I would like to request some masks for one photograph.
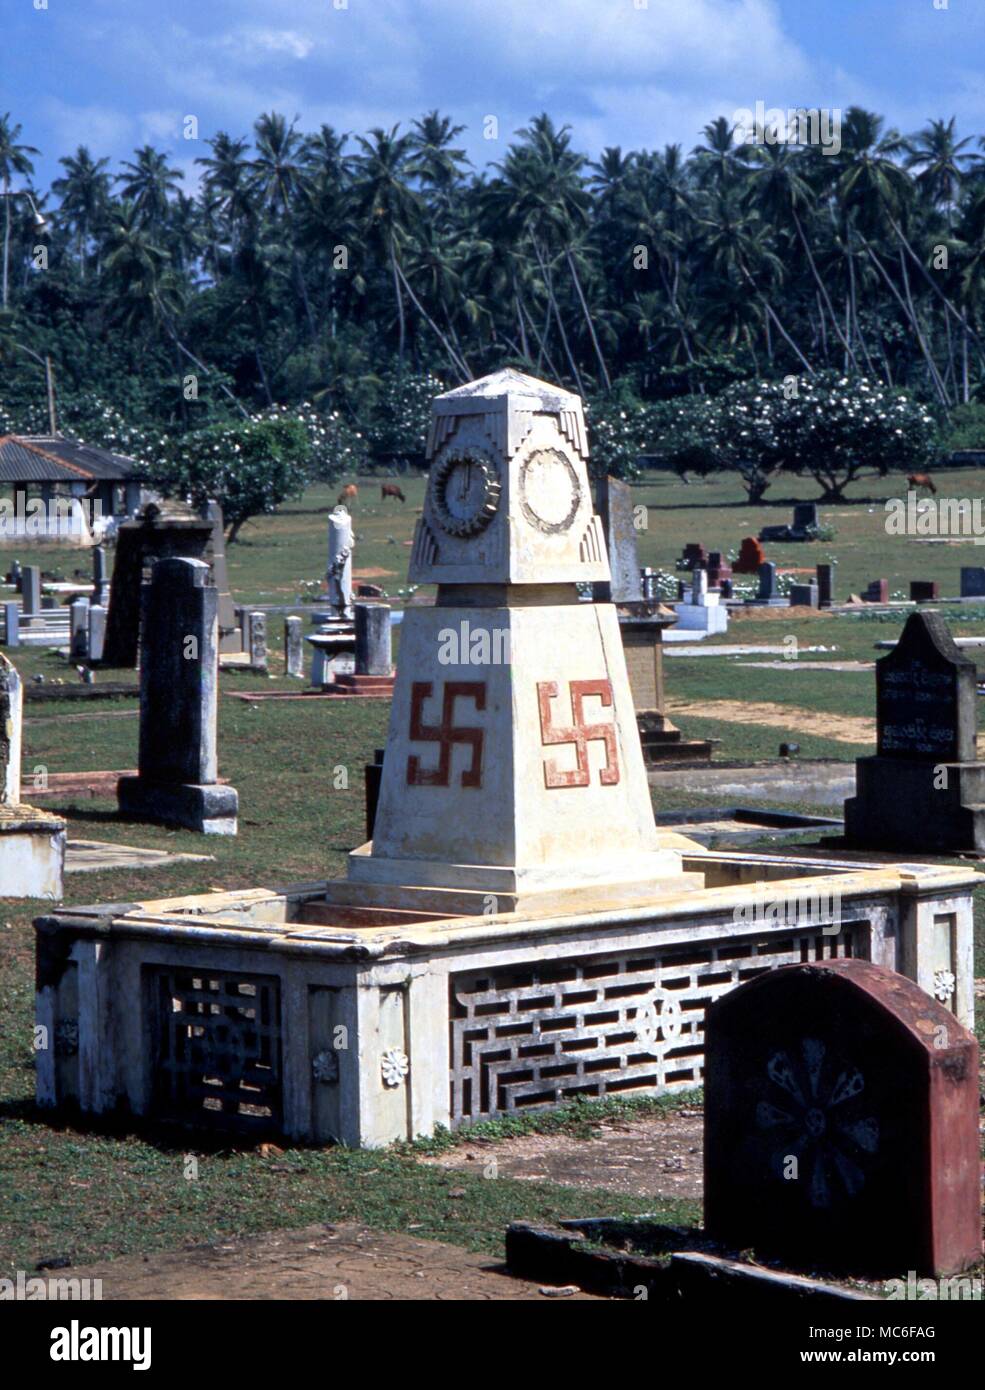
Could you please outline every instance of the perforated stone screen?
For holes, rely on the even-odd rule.
[[[282,1119],[282,1080],[280,986],[275,977],[186,969],[151,968],[147,971],[153,1035],[154,1114],[161,1119],[241,1130],[279,1130]]]
[[[705,1005],[732,987],[780,965],[863,955],[869,924],[853,922],[830,936],[813,926],[807,931],[792,929],[751,938],[570,959],[457,974],[450,981],[451,1073],[451,1121],[453,1126],[523,1108],[545,1107],[573,1097],[675,1090],[699,1085],[702,1079]]]

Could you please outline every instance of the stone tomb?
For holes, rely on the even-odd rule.
[[[845,802],[845,836],[849,845],[909,852],[985,851],[985,764],[977,759],[977,676],[975,664],[957,648],[941,615],[930,610],[910,614],[897,647],[876,663],[877,701],[877,755],[856,760],[856,796]]]
[[[64,1070],[39,1053],[39,1102],[97,1113],[118,1108],[199,1128],[267,1129],[308,1141],[374,1146],[580,1095],[653,1094],[701,1083],[705,1004],[758,972],[791,962],[860,956],[918,975],[935,949],[937,923],[947,920],[958,952],[953,1007],[962,1019],[971,1014],[971,895],[981,877],[968,867],[900,866],[706,850],[654,822],[615,607],[579,601],[577,586],[609,579],[605,545],[588,486],[586,434],[580,399],[552,385],[506,370],[437,398],[428,443],[431,476],[411,555],[410,581],[437,585],[436,604],[407,609],[372,840],[352,851],[344,880],[73,909],[38,919],[39,1022],[78,1021],[80,1065]],[[300,749],[298,772],[322,796],[324,772]],[[786,912],[765,914],[765,897],[787,903]]]
[[[952,1274],[978,1264],[982,1252],[978,1136],[978,1046],[945,1006],[902,976],[866,961],[851,959],[794,966],[759,977],[711,1005],[706,1016],[705,1121],[705,1222],[710,1236],[739,1249],[753,1248],[758,1258],[778,1255],[795,1267],[831,1269],[858,1275]]]
[[[21,802],[22,711],[23,690],[19,675],[7,658],[0,653],[0,897],[61,899],[62,894],[67,822],[52,814]]]

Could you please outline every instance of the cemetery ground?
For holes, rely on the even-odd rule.
[[[656,1101],[576,1105],[384,1152],[205,1145],[199,1136],[112,1127],[51,1125],[33,1108],[33,918],[46,908],[41,902],[0,902],[0,1275],[64,1257],[77,1268],[126,1256],[136,1279],[143,1256],[217,1244],[246,1266],[253,1236],[344,1223],[344,1231],[401,1232],[401,1240],[443,1242],[436,1268],[448,1271],[447,1245],[498,1259],[508,1221],[651,1212],[672,1223],[697,1225],[700,1125],[694,1094]],[[228,670],[220,676],[219,768],[240,793],[240,834],[233,840],[121,821],[114,800],[48,798],[39,804],[68,818],[70,839],[88,838],[214,857],[207,863],[170,863],[157,869],[68,875],[65,904],[171,897],[193,891],[281,884],[340,875],[347,851],[363,839],[363,766],[385,742],[389,702],[310,700],[247,703],[226,697],[232,692],[304,689],[282,675],[282,618],[269,614],[270,677]],[[898,634],[905,614],[841,615],[773,608],[733,619],[728,636],[695,645],[771,644],[826,648],[772,670],[746,664],[757,657],[674,656],[665,663],[671,714],[687,737],[720,739],[715,758],[739,763],[775,760],[780,742],[797,742],[800,759],[852,760],[872,751],[875,725],[874,643]],[[904,595],[911,579],[938,579],[943,595],[959,593],[959,566],[985,562],[973,544],[929,544],[885,534],[884,500],[905,493],[905,480],[893,478],[854,486],[862,501],[820,508],[830,540],[766,547],[782,570],[836,560],[836,600],[884,576],[892,594]],[[34,675],[76,684],[74,669],[53,651],[23,647],[12,655],[25,681],[24,784],[28,797],[36,768],[59,772],[136,767],[137,699],[30,701]],[[640,562],[670,572],[686,541],[735,552],[742,537],[788,517],[791,502],[816,495],[815,486],[795,480],[778,484],[768,505],[749,507],[732,479],[690,484],[659,477],[634,488],[634,501],[650,508],[640,538]],[[326,517],[339,488],[317,487],[273,516],[248,524],[229,553],[229,578],[238,604],[295,604],[323,572]],[[399,479],[408,503],[380,502],[379,480],[362,480],[355,505],[356,579],[383,585],[397,606],[408,600],[406,570],[413,524],[423,497],[422,479]],[[985,636],[985,601],[947,611],[953,635]],[[720,809],[720,796],[660,790],[658,810]],[[935,476],[941,496],[974,496],[981,476],[964,470]],[[68,576],[89,564],[86,553],[45,550],[39,562]],[[976,977],[985,977],[985,902],[976,906]],[[752,806],[833,814],[805,797],[804,802],[747,801]],[[649,1160],[646,1177],[625,1159],[631,1140]],[[305,1247],[286,1237],[271,1238],[291,1264]],[[137,680],[133,672],[100,672],[96,683]],[[840,671],[802,667],[829,661],[859,664]],[[404,1251],[415,1268],[427,1268],[415,1244]],[[157,1296],[167,1297],[170,1276],[164,1264]]]

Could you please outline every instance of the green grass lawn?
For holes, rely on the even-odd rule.
[[[388,1230],[420,1223],[422,1233],[497,1252],[507,1220],[660,1210],[671,1220],[694,1220],[697,1209],[503,1179],[475,1179],[420,1166],[411,1152],[380,1154],[292,1150],[274,1164],[248,1149],[202,1152],[197,1182],[184,1179],[182,1146],[159,1136],[121,1135],[50,1127],[32,1109],[33,921],[41,903],[0,901],[0,1267],[31,1268],[38,1259],[68,1252],[75,1262],[241,1232],[351,1218]],[[214,855],[213,863],[173,865],[154,871],[74,875],[67,879],[65,905],[162,897],[189,891],[269,885],[340,874],[347,851],[363,839],[363,766],[386,739],[388,703],[271,702],[251,705],[224,697],[233,690],[299,688],[282,676],[282,622],[270,616],[271,678],[224,672],[220,682],[220,770],[240,792],[240,834],[232,840],[121,822],[112,800],[43,803],[68,817],[70,835]],[[668,694],[693,702],[694,712],[678,720],[688,736],[720,738],[718,757],[738,760],[770,758],[784,738],[796,738],[805,757],[853,758],[871,749],[799,732],[799,709],[868,717],[875,711],[872,673],[765,671],[741,666],[733,659],[675,658],[667,661]],[[980,563],[978,547],[924,546],[885,535],[882,499],[900,493],[899,479],[868,485],[872,504],[822,509],[822,520],[837,532],[832,542],[769,549],[781,566],[806,566],[837,558],[839,596],[883,575],[897,591],[911,578],[938,578],[944,593],[957,593],[959,565]],[[687,540],[726,550],[767,523],[788,519],[790,500],[812,495],[809,485],[783,483],[783,502],[751,509],[728,479],[688,486],[662,479],[639,485],[633,496],[648,506],[648,527],[640,536],[641,562],[669,570]],[[229,554],[230,583],[238,602],[295,603],[303,585],[324,572],[326,519],[338,488],[318,487],[276,515],[249,524]],[[87,703],[60,701],[27,704],[23,764],[26,781],[41,767],[53,772],[135,767],[138,731],[135,699]],[[423,482],[400,480],[409,501],[380,503],[379,484],[363,480],[355,507],[356,571],[396,595],[404,589],[412,526],[423,497]],[[871,660],[875,641],[895,635],[902,620],[774,615],[737,619],[725,640],[778,643],[791,634],[802,644],[835,648],[840,659]],[[789,728],[730,723],[700,714],[703,700],[765,701],[790,708]],[[13,655],[25,678],[75,679],[72,669],[55,651],[22,649]],[[44,550],[42,565],[68,574],[88,564],[84,554]],[[967,497],[980,482],[976,474],[937,475],[942,493]],[[659,810],[713,804],[708,797],[662,796]],[[954,626],[957,633],[982,634],[985,622],[967,614]],[[97,679],[134,679],[133,673],[107,672]],[[337,768],[346,768],[348,787],[336,788]],[[467,1191],[465,1200],[448,1196],[451,1187]]]

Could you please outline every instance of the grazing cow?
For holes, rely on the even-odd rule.
[[[337,505],[346,505],[357,500],[358,496],[358,488],[355,483],[351,483],[344,486],[339,495],[337,501]]]
[[[923,473],[915,473],[907,477],[908,486],[913,489],[925,488],[935,495],[937,494],[937,489],[930,475]]]
[[[405,497],[398,485],[394,483],[383,483],[381,486],[381,501],[385,501],[389,497],[397,499],[402,503],[406,501]]]

